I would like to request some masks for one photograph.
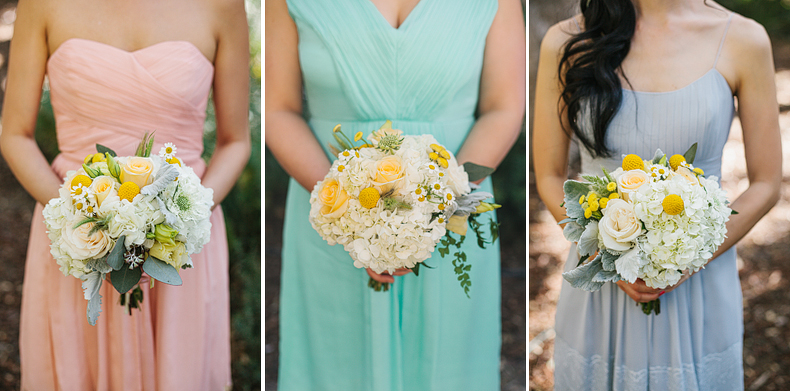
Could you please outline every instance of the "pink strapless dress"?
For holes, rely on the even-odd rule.
[[[102,309],[96,326],[89,326],[86,316],[87,305],[79,280],[62,274],[50,251],[40,203],[34,213],[27,255],[20,325],[20,353],[23,390],[223,390],[231,386],[230,359],[228,253],[224,220],[219,206],[213,211],[211,239],[200,254],[192,255],[195,268],[180,271],[184,285],[176,287],[157,282],[152,290],[143,285],[144,299],[140,308],[129,315],[119,304],[119,295],[108,282],[101,287]],[[203,126],[209,91],[213,77],[213,66],[193,44],[182,41],[166,41],[132,53],[94,41],[72,38],[64,42],[49,59],[47,69],[61,153],[51,165],[61,178],[70,170],[78,169],[86,155],[95,152],[96,142],[109,147],[122,156],[132,155],[143,133],[156,130],[154,153],[166,142],[176,143],[178,157],[202,176],[206,166],[201,158]]]

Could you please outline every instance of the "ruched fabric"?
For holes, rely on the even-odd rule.
[[[102,310],[96,326],[89,326],[86,316],[87,302],[84,298],[80,280],[62,274],[51,254],[40,205],[36,205],[26,260],[20,329],[20,353],[23,390],[224,390],[230,387],[230,355],[228,253],[224,221],[220,206],[211,215],[211,238],[200,253],[191,255],[195,268],[179,271],[184,285],[175,287],[163,283],[141,284],[144,295],[141,307],[130,315],[119,304],[120,296],[107,280],[101,288]],[[185,41],[166,41],[131,53],[96,41],[72,38],[64,42],[49,58],[47,69],[60,151],[52,166],[58,176],[64,177],[67,171],[78,169],[87,153],[95,153],[97,143],[113,149],[121,156],[132,156],[143,134],[155,131],[154,154],[168,141],[177,145],[177,156],[201,177],[206,166],[201,158],[203,127],[208,96],[213,77],[213,65],[194,45]]]
[[[498,245],[480,249],[472,237],[462,245],[472,265],[470,299],[465,296],[453,271],[450,257],[443,258],[437,253],[426,261],[418,276],[411,274],[396,278],[389,292],[375,292],[366,285],[369,278],[364,269],[357,269],[341,245],[329,246],[308,223],[309,193],[291,179],[286,203],[280,310],[280,360],[278,385],[280,390],[379,390],[383,391],[428,390],[499,390],[500,314],[500,262]],[[431,134],[448,149],[457,152],[475,121],[485,40],[497,8],[497,1],[421,0],[398,29],[391,27],[369,0],[340,0],[328,2],[288,0],[289,11],[298,28],[300,62],[304,83],[306,120],[328,156],[333,127],[340,123],[346,135],[376,130],[388,119],[406,134]],[[482,183],[484,191],[491,191],[490,179]]]

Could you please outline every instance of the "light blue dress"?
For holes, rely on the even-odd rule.
[[[309,193],[291,179],[286,204],[280,309],[280,359],[279,390],[394,390],[499,390],[500,316],[500,260],[498,246],[479,249],[473,237],[465,241],[464,249],[471,262],[471,299],[463,293],[449,259],[436,255],[424,261],[434,269],[421,268],[420,275],[397,276],[389,292],[375,292],[367,286],[369,278],[364,269],[357,269],[341,245],[329,246],[308,223]],[[388,119],[406,134],[432,134],[448,149],[457,152],[474,123],[486,37],[497,9],[497,1],[421,0],[398,29],[391,27],[370,0],[344,0],[326,1],[288,0],[289,11],[298,28],[300,63],[304,82],[307,122],[328,156],[333,126],[340,124],[347,135],[375,130]],[[490,179],[483,182],[483,191],[491,191]]]
[[[674,290],[661,296],[661,311],[659,315],[645,315],[632,299],[614,284],[607,284],[599,291],[591,293],[573,288],[564,280],[556,312],[555,368],[555,387],[556,391],[571,390],[743,390],[742,342],[743,338],[742,296],[736,263],[736,251],[732,247]],[[711,70],[688,86],[671,92],[651,93],[624,90],[621,107],[607,130],[606,145],[613,150],[613,158],[593,158],[582,147],[582,172],[600,176],[602,166],[611,171],[621,165],[621,154],[635,153],[647,160],[659,149],[668,155],[683,154],[694,142],[699,143],[694,166],[704,169],[706,175],[721,178],[721,163],[723,147],[728,137],[734,111],[732,91],[724,77],[716,69],[717,55]],[[564,271],[571,270],[579,260],[572,246]]]

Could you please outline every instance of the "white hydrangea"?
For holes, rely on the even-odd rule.
[[[715,251],[723,242],[726,235],[726,227],[731,211],[726,204],[726,194],[719,188],[716,178],[699,178],[700,185],[694,184],[680,175],[675,175],[666,180],[653,182],[648,186],[642,186],[632,196],[635,215],[642,221],[647,232],[637,239],[641,257],[648,262],[643,262],[638,275],[649,287],[660,288],[676,284],[680,279],[684,270],[698,271],[712,256]],[[664,213],[662,203],[665,197],[672,194],[677,195],[683,200],[684,208],[683,213],[675,215]]]
[[[403,136],[403,142],[394,155],[399,159],[401,174],[388,197],[409,206],[386,210],[383,199],[370,209],[363,206],[359,199],[360,192],[372,186],[377,176],[377,162],[391,155],[376,148],[363,148],[357,151],[342,151],[324,179],[318,182],[311,193],[309,218],[312,226],[329,245],[341,244],[351,256],[356,267],[369,268],[378,273],[386,271],[391,272],[398,268],[410,268],[430,257],[438,241],[444,236],[447,217],[439,208],[439,204],[455,205],[446,198],[454,199],[466,193],[458,193],[458,189],[470,191],[466,174],[453,157],[449,161],[449,167],[455,170],[452,175],[429,158],[430,144],[439,144],[432,135]],[[335,193],[331,191],[321,194],[328,180],[336,180],[338,187],[348,196],[345,212],[338,217],[329,217],[320,212],[327,206],[322,203],[322,197],[343,200],[342,196],[335,198]],[[434,184],[440,190],[433,190]],[[454,194],[447,198],[448,193]]]

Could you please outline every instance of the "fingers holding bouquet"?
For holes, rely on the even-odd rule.
[[[564,204],[568,218],[560,222],[565,224],[563,232],[567,239],[578,243],[580,261],[576,268],[562,275],[574,287],[595,292],[608,282],[614,282],[631,298],[640,303],[645,314],[660,313],[659,296],[674,289],[705,265],[723,242],[726,234],[726,223],[733,212],[728,206],[728,202],[715,177],[706,178],[702,170],[693,166],[696,143],[685,154],[668,157],[658,149],[652,160],[644,160],[635,154],[625,155],[621,166],[611,173],[603,170],[604,177],[584,175],[585,182],[569,180],[564,185]]]

